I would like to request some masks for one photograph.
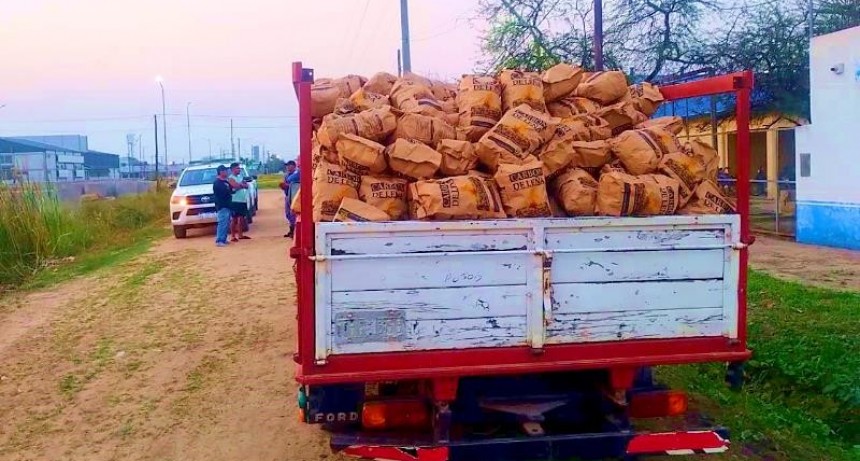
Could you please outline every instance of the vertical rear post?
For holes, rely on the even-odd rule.
[[[300,177],[300,203],[301,211],[298,221],[298,236],[295,247],[291,251],[291,256],[297,259],[297,282],[300,286],[298,302],[298,321],[299,325],[298,358],[303,367],[308,365],[307,357],[314,352],[314,308],[315,304],[314,293],[314,266],[310,258],[314,253],[314,237],[312,176],[313,172],[312,161],[312,143],[311,86],[314,80],[313,70],[303,68],[301,62],[294,62],[292,68],[293,82],[298,102],[299,114],[299,152],[300,166],[303,171]]]
[[[737,161],[737,204],[738,212],[741,218],[741,242],[747,245],[752,243],[750,231],[750,113],[750,94],[753,83],[753,76],[751,71],[745,71],[742,75],[734,77],[734,84],[736,91],[736,113],[737,135],[736,143]],[[739,311],[738,316],[738,338],[741,345],[746,345],[747,325],[747,309],[748,249],[743,247],[740,251],[740,266],[738,300]]]

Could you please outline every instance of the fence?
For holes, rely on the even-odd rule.
[[[97,195],[103,197],[117,197],[125,195],[139,194],[155,190],[156,183],[151,181],[128,179],[105,179],[103,180],[49,183],[49,186],[55,189],[59,198],[64,201],[76,201],[85,195]]]
[[[795,181],[785,180],[774,181],[762,180],[751,180],[750,215],[751,228],[758,233],[770,234],[788,237],[796,237],[796,194]],[[720,179],[720,186],[727,195],[735,197],[735,179]]]

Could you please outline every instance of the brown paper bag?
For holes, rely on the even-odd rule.
[[[678,181],[662,175],[648,175],[634,176],[619,172],[611,172],[601,175],[598,185],[597,206],[597,214],[611,216],[638,216],[667,215],[674,214],[678,206]]]
[[[612,152],[610,144],[606,141],[600,140],[598,141],[577,141],[570,144],[574,152],[570,166],[586,169],[598,169],[612,160]]]
[[[568,64],[560,63],[548,69],[541,74],[544,92],[543,91],[544,98],[547,103],[564,98],[572,94],[582,79],[583,69],[578,66],[573,66]]]
[[[441,102],[450,101],[456,99],[458,86],[457,84],[442,82],[443,81],[431,80],[431,90],[436,98]]]
[[[333,112],[338,100],[342,98],[346,99],[363,85],[365,81],[364,77],[356,75],[349,75],[338,79],[316,79],[311,88],[311,107],[312,117],[319,118],[324,116]]]
[[[313,178],[313,222],[333,221],[341,202],[345,197],[357,199],[359,195],[357,191],[360,181],[360,177],[336,164],[322,160],[315,172]]]
[[[568,216],[587,216],[594,215],[595,211],[598,187],[598,183],[589,173],[582,169],[576,168],[571,168],[562,173],[552,184],[554,193]]]
[[[636,109],[631,101],[622,101],[599,110],[593,114],[606,121],[613,135],[619,134],[621,132],[631,128],[635,125],[646,121],[647,117]]]
[[[704,179],[708,179],[714,182],[717,182],[717,175],[719,168],[719,154],[711,145],[699,140],[694,140],[685,145],[685,152],[689,155],[700,160],[704,166]]]
[[[336,222],[373,222],[388,221],[392,219],[383,211],[373,206],[356,199],[346,197],[343,199],[333,221]]]
[[[579,121],[583,123],[588,127],[590,134],[590,141],[606,140],[612,137],[612,129],[608,122],[602,118],[592,114],[581,114],[573,117],[571,120]]]
[[[442,159],[439,172],[443,175],[448,176],[453,176],[464,175],[476,167],[478,160],[477,155],[471,142],[458,140],[447,139],[439,142],[436,149],[442,156]]]
[[[442,157],[440,153],[420,142],[403,138],[399,138],[392,144],[385,148],[385,152],[390,167],[393,171],[406,177],[419,180],[432,178],[436,173],[441,165]]]
[[[629,172],[635,175],[647,174],[655,172],[662,157],[668,153],[681,151],[681,147],[673,134],[661,128],[648,128],[644,129],[626,131],[609,141],[614,155],[619,158]]]
[[[628,89],[630,98],[636,109],[648,117],[654,114],[665,99],[657,86],[648,82],[644,82],[640,84],[630,85]]]
[[[387,94],[372,93],[364,88],[361,88],[349,97],[349,100],[358,111],[361,111],[378,108],[390,105],[390,103]]]
[[[382,95],[388,96],[394,84],[397,80],[397,76],[384,72],[379,72],[370,77],[364,85],[363,87],[366,91]]]
[[[727,197],[723,194],[715,183],[709,180],[706,180],[701,182],[695,190],[692,198],[685,208],[680,210],[679,214],[691,215],[702,214],[733,214],[737,212],[736,203],[731,199]]]
[[[311,85],[311,114],[313,118],[320,118],[333,112],[338,101],[342,97],[340,93],[340,89],[333,83],[331,79],[319,79]]]
[[[586,141],[590,139],[590,132],[583,122],[579,120],[568,119],[562,121],[556,128],[553,138],[541,147],[537,154],[538,159],[542,161],[544,165],[544,173],[548,178],[554,176],[565,168],[573,161],[575,154],[572,143],[579,141]]]
[[[586,98],[571,96],[547,103],[547,111],[553,116],[563,118],[573,117],[577,115],[593,113],[601,109],[603,107],[596,102]]]
[[[505,211],[508,217],[526,218],[531,217],[548,217],[552,216],[548,201],[546,181],[543,171],[543,164],[539,160],[522,165],[500,164],[494,177],[499,188]]]
[[[543,94],[543,84],[539,74],[532,72],[526,72],[515,70],[503,70],[499,75],[499,79],[502,89],[502,108],[506,112],[523,104],[525,104],[537,111],[546,112],[546,106]]]
[[[666,155],[662,158],[658,169],[660,173],[675,179],[679,182],[679,207],[684,207],[691,198],[694,191],[700,182],[705,179],[705,166],[700,158],[681,152],[674,152]]]
[[[400,178],[381,176],[372,176],[368,175],[361,178],[361,182],[359,190],[359,198],[363,201],[385,212],[390,216],[392,220],[400,220],[408,218],[408,207],[406,195],[408,184],[407,180]]]
[[[459,125],[468,141],[476,142],[498,122],[502,115],[501,87],[497,79],[493,76],[475,75],[465,75],[459,84],[459,91],[456,98],[459,114]]]
[[[423,84],[423,80],[403,77],[394,84],[390,93],[389,98],[393,106],[404,112],[420,114],[435,117],[442,117],[445,113],[442,108],[442,105],[434,95],[428,81],[427,85]]]
[[[376,142],[362,138],[352,134],[341,134],[336,144],[336,148],[339,158],[341,166],[350,171],[359,175],[375,174],[384,173],[387,169],[387,165],[384,153],[384,146]]]
[[[496,169],[499,163],[508,163],[521,164],[533,160],[533,155],[542,144],[550,140],[554,134],[556,127],[561,120],[535,110],[527,105],[523,104],[507,112],[497,124],[481,138],[476,146],[476,150],[480,161],[492,171]]]
[[[435,146],[444,139],[457,139],[457,131],[453,126],[441,119],[420,114],[410,113],[406,113],[399,117],[397,121],[393,136],[395,138],[404,138],[419,141],[429,146]]]
[[[640,129],[656,127],[662,128],[678,136],[684,129],[684,122],[682,118],[677,116],[666,116],[647,120],[636,125],[635,129]]]
[[[408,194],[411,218],[422,220],[459,220],[492,219],[505,217],[498,191],[493,180],[469,175],[433,180],[418,181],[409,185]]]
[[[618,159],[614,159],[600,168],[598,174],[594,175],[595,177],[599,178],[600,175],[605,174],[611,172],[618,172],[622,173],[629,174],[624,167],[622,163]]]
[[[325,116],[317,134],[321,145],[330,149],[334,148],[336,142],[340,134],[354,134],[366,139],[381,142],[394,132],[397,125],[397,119],[388,105],[380,108],[368,110],[351,116],[339,117],[332,114]]]
[[[604,72],[594,72],[583,78],[576,90],[576,95],[594,100],[602,104],[607,105],[617,101],[623,97],[628,93],[628,85],[626,75],[620,71],[608,71]]]

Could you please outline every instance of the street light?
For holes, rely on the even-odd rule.
[[[166,172],[168,177],[170,177],[169,164],[167,160],[167,155],[168,151],[167,144],[166,112],[165,88],[163,84],[164,80],[159,74],[155,80],[161,88],[162,106],[162,117],[164,150],[164,154],[163,156],[165,167]]]
[[[188,147],[188,163],[190,166],[192,159],[192,143],[190,123],[190,108],[191,102],[187,102],[186,110],[187,122]]]

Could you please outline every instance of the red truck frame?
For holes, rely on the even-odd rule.
[[[296,260],[298,340],[298,350],[294,357],[298,367],[295,379],[303,385],[312,385],[419,379],[433,379],[434,398],[450,401],[456,392],[458,377],[596,369],[610,369],[611,381],[616,389],[629,389],[637,367],[710,362],[740,363],[748,359],[752,353],[747,348],[747,308],[748,246],[754,240],[750,232],[749,211],[750,183],[750,101],[753,79],[752,71],[746,71],[661,87],[661,92],[668,101],[733,93],[736,98],[737,205],[741,220],[741,241],[738,298],[738,339],[712,337],[631,341],[546,346],[542,354],[537,355],[528,347],[521,347],[363,354],[331,356],[323,365],[314,362],[315,303],[314,228],[313,220],[299,218],[297,235],[290,256]],[[300,164],[305,168],[312,164],[312,145],[311,88],[314,78],[312,69],[303,68],[301,61],[292,65],[293,82],[299,106],[299,128]],[[312,175],[301,175],[301,209],[308,217],[312,209]]]

